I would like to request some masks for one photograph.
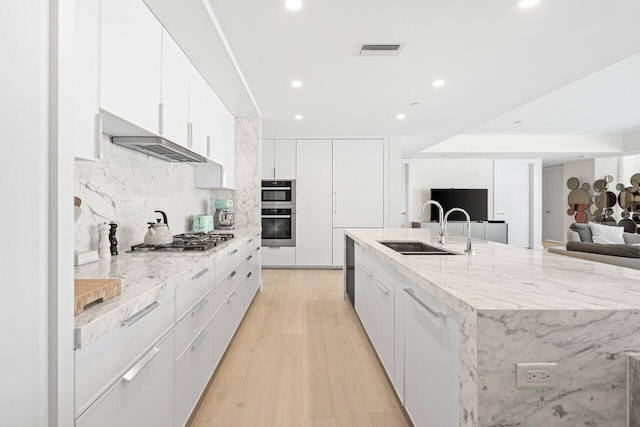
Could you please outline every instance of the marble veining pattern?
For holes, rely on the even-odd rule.
[[[242,227],[261,226],[261,212],[260,208],[261,192],[261,122],[260,118],[243,118],[236,120],[236,173],[235,204],[234,208],[236,212],[238,225]]]
[[[217,190],[195,189],[193,169],[191,165],[168,162],[124,148],[113,145],[106,136],[103,145],[103,160],[96,162],[76,160],[75,165],[75,195],[81,198],[83,212],[75,228],[75,251],[97,250],[99,242],[98,228],[101,223],[115,221],[118,225],[117,234],[120,254],[130,249],[131,245],[141,243],[147,230],[147,222],[154,221],[158,216],[153,210],[161,210],[167,213],[172,234],[179,234],[192,230],[192,216],[206,213],[207,202],[212,203],[215,198],[231,198],[234,192],[227,190]]]
[[[640,427],[640,354],[633,354],[628,356],[628,417],[629,427]]]
[[[163,253],[127,253],[105,260],[75,268],[75,278],[118,278],[122,280],[122,293],[117,297],[89,308],[81,314],[75,317],[75,348],[81,348],[86,346],[111,330],[119,326],[121,322],[188,280],[196,274],[233,250],[259,235],[261,229],[255,228],[236,229],[234,239],[205,254]]]
[[[640,310],[605,310],[559,311],[553,310],[517,311],[492,310],[478,312],[478,421],[480,426],[592,426],[625,427],[627,418],[627,352],[640,350]],[[516,389],[516,363],[553,362],[558,363],[558,387],[545,389]]]

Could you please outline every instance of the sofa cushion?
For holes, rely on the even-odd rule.
[[[567,242],[567,250],[572,251],[584,252],[604,255],[608,255],[629,258],[640,258],[640,247],[638,246],[622,244],[603,244],[583,242]]]
[[[591,243],[593,242],[592,233],[590,227],[586,224],[582,224],[574,223],[570,225],[570,230],[575,232],[579,234],[581,242],[586,242]]]
[[[624,231],[624,227],[611,226],[594,223],[590,221],[589,225],[593,238],[593,243],[608,244],[620,244],[622,245],[626,243],[623,236]]]

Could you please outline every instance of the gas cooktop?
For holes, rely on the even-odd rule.
[[[225,242],[234,238],[234,234],[230,233],[198,233],[180,234],[173,237],[173,243],[166,245],[153,245],[145,244],[133,245],[130,252],[206,252]]]

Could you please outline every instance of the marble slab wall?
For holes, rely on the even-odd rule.
[[[546,311],[525,311],[484,310],[478,312],[478,347],[477,351],[478,393],[478,426],[593,426],[622,427],[627,426],[627,353],[640,351],[640,310]],[[558,366],[558,386],[554,388],[516,389],[516,364],[528,362],[556,362]]]
[[[640,427],[640,354],[634,354],[628,356],[628,417],[629,427]]]
[[[235,177],[236,183],[234,205],[238,227],[261,227],[261,212],[260,208],[261,192],[261,120],[258,116],[254,118],[244,118],[236,120],[236,172]]]
[[[82,199],[83,212],[75,228],[75,251],[94,250],[98,248],[99,240],[98,226],[103,222],[116,222],[118,226],[119,251],[130,249],[131,245],[142,242],[147,229],[146,222],[153,221],[159,216],[153,210],[161,210],[167,213],[170,229],[174,235],[191,230],[193,215],[205,214],[208,202],[213,203],[214,198],[233,198],[233,192],[228,190],[214,191],[194,188],[193,166],[185,164],[171,163],[121,147],[114,145],[105,137],[103,148],[103,158],[100,162],[75,161],[75,195]],[[241,162],[235,167],[242,173],[244,166]]]

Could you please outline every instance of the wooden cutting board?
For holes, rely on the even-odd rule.
[[[78,315],[84,311],[87,306],[92,304],[106,301],[120,294],[121,292],[121,279],[75,279],[75,300],[74,315]]]

